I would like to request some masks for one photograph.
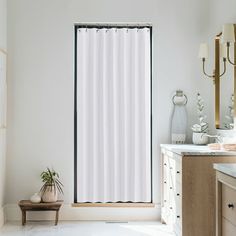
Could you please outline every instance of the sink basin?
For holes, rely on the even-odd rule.
[[[233,144],[229,143],[222,143],[224,144],[220,143],[212,143],[208,144],[209,149],[214,150],[219,150],[232,151],[236,151],[236,144],[232,143]]]
[[[223,149],[227,151],[236,151],[236,144],[222,144]]]

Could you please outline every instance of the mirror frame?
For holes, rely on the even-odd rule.
[[[220,36],[223,34],[221,33],[218,35],[216,35],[215,40],[215,68],[213,73],[214,75],[215,95],[215,125],[216,129],[219,129],[220,127]]]

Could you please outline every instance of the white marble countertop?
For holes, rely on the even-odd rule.
[[[221,156],[236,156],[236,152],[235,151],[217,150],[212,150],[206,145],[202,145],[184,144],[160,144],[161,148],[175,153],[179,155],[192,156],[208,155]]]
[[[236,164],[222,164],[218,163],[220,164],[214,164],[214,169],[215,169],[223,173],[233,177],[236,178]]]

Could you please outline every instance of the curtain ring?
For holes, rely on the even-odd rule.
[[[175,94],[172,98],[172,101],[174,105],[178,104],[175,102],[175,97],[180,97],[176,95]],[[183,105],[186,105],[188,101],[188,99],[186,95],[185,94],[183,95],[185,98],[185,103],[184,101]]]

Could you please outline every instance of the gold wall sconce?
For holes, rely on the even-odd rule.
[[[215,43],[214,47],[215,51],[215,59],[214,64],[215,62],[215,67],[212,74],[208,74],[205,69],[205,63],[209,53],[208,45],[205,43],[200,44],[199,52],[199,56],[202,60],[202,69],[205,76],[212,79],[215,86],[215,124],[216,128],[220,128],[220,78],[225,74],[226,70],[226,52],[225,48],[220,42],[220,36],[223,34],[221,33],[215,36],[214,44]],[[224,69],[222,73],[220,73],[220,58],[222,58],[223,59]]]
[[[226,62],[227,52],[226,47],[224,44],[220,43],[220,37],[222,33],[221,33],[215,37],[215,69],[214,69],[212,74],[208,74],[206,71],[205,66],[206,59],[208,58],[209,53],[209,49],[207,44],[205,43],[200,44],[199,53],[199,58],[203,59],[202,60],[202,69],[205,76],[209,78],[213,79],[214,85],[216,82],[215,78],[217,77],[221,77],[225,74],[226,70]],[[222,73],[220,75],[220,70],[219,72],[220,67],[219,62],[219,58],[222,58],[224,68]]]

